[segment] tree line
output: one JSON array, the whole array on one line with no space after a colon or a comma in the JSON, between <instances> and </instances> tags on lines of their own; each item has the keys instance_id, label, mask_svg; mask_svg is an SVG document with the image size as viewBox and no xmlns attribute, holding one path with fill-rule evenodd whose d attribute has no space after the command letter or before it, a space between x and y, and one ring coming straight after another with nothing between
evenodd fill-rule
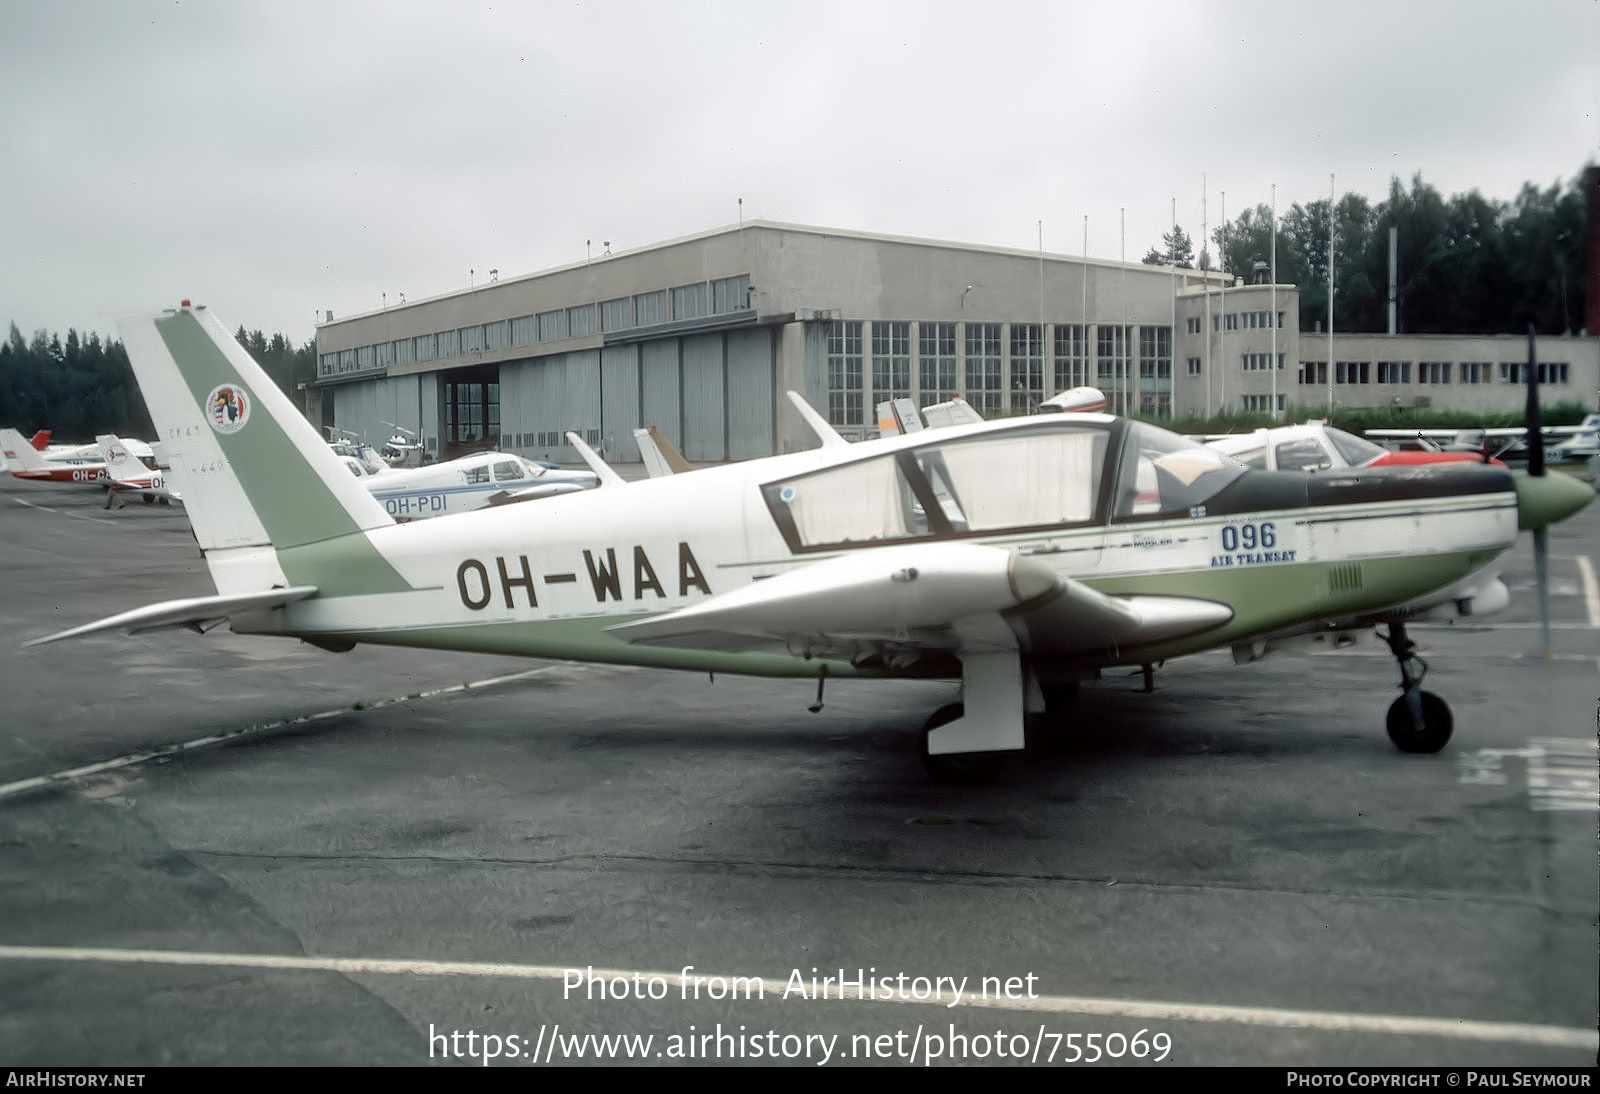
<instances>
[{"instance_id":1,"label":"tree line","mask_svg":"<svg viewBox=\"0 0 1600 1094\"><path fill-rule=\"evenodd\" d=\"M102 432L148 440L155 432L122 343L91 332L83 336L69 328L64 340L55 332L37 331L27 340L13 321L6 341L0 344L0 425L16 427L26 436L43 427L52 430L52 441L86 443ZM279 332L267 337L261 330L247 331L241 326L234 336L281 389L297 404L296 387L315 378L316 344L310 340L297 348Z\"/></svg>"},{"instance_id":2,"label":"tree line","mask_svg":"<svg viewBox=\"0 0 1600 1094\"><path fill-rule=\"evenodd\" d=\"M1386 199L1374 204L1362 195L1347 192L1334 205L1334 330L1345 332L1386 332L1390 225L1397 227L1397 330L1402 333L1523 333L1530 323L1542 334L1575 334L1583 326L1586 204L1581 177L1542 190L1530 183L1510 202L1488 199L1475 190L1446 198L1417 174L1408 188L1394 178ZM1330 199L1291 206L1279 214L1276 244L1277 281L1299 287L1301 331L1326 329ZM1246 209L1210 234L1221 268L1251 282L1258 265L1272 262L1272 209L1265 203ZM1197 261L1189 234L1178 226L1144 256L1145 263L1213 269L1213 251L1204 247Z\"/></svg>"}]
</instances>

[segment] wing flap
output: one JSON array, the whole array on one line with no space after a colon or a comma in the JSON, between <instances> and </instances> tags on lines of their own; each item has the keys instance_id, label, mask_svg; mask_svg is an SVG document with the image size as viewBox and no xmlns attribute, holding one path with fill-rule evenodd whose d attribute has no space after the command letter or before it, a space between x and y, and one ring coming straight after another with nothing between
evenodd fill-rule
<instances>
[{"instance_id":1,"label":"wing flap","mask_svg":"<svg viewBox=\"0 0 1600 1094\"><path fill-rule=\"evenodd\" d=\"M135 609L27 642L23 646L33 646L105 631L121 631L128 634L169 627L197 626L242 613L269 610L312 597L318 592L316 586L298 586L254 593L188 598L162 602Z\"/></svg>"}]
</instances>

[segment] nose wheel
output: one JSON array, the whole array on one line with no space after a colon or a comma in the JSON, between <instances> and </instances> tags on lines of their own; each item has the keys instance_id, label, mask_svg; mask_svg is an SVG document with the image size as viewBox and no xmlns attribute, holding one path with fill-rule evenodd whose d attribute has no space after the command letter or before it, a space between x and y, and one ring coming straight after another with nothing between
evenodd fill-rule
<instances>
[{"instance_id":1,"label":"nose wheel","mask_svg":"<svg viewBox=\"0 0 1600 1094\"><path fill-rule=\"evenodd\" d=\"M1435 693L1422 690L1419 686L1428 669L1427 663L1415 654L1415 643L1408 639L1403 623L1390 624L1385 638L1400 668L1402 695L1391 704L1386 715L1386 729L1391 740L1401 751L1413 753L1434 753L1440 751L1449 741L1453 731L1453 716L1447 703Z\"/></svg>"}]
</instances>

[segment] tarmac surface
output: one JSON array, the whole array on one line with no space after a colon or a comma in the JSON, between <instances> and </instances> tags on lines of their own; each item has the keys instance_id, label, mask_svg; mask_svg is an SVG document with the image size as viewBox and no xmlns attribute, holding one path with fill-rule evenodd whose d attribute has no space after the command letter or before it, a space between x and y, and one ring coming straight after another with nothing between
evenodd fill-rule
<instances>
[{"instance_id":1,"label":"tarmac surface","mask_svg":"<svg viewBox=\"0 0 1600 1094\"><path fill-rule=\"evenodd\" d=\"M975 789L931 785L918 762L921 722L954 695L954 684L834 681L815 716L813 684L363 647L339 656L283 640L171 631L19 648L27 639L152 601L213 591L180 507L102 509L99 493L6 483L0 504L0 1063L11 1065L443 1064L578 1062L851 1063L1594 1065L1597 1053L1597 697L1600 693L1600 503L1552 532L1555 659L1541 658L1528 538L1507 558L1512 607L1480 626L1412 630L1432 668L1426 684L1455 708L1456 736L1437 756L1401 755L1382 730L1399 674L1383 642L1315 643L1237 667L1225 651L1165 665L1148 695L1135 674L1084 687L1069 733ZM818 998L822 978L924 978L946 994L920 1002ZM586 1035L652 1038L603 1045Z\"/></svg>"}]
</instances>

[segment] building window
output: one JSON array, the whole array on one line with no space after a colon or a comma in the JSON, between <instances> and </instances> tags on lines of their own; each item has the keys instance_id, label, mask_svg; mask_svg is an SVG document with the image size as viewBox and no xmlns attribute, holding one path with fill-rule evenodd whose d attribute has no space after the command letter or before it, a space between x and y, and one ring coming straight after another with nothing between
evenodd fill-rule
<instances>
[{"instance_id":1,"label":"building window","mask_svg":"<svg viewBox=\"0 0 1600 1094\"><path fill-rule=\"evenodd\" d=\"M1272 355L1268 353L1248 353L1242 355L1242 366L1244 371L1270 371ZM1277 366L1281 371L1284 367L1285 354L1279 353L1277 359Z\"/></svg>"},{"instance_id":2,"label":"building window","mask_svg":"<svg viewBox=\"0 0 1600 1094\"><path fill-rule=\"evenodd\" d=\"M966 365L965 376L966 398L973 408L986 417L999 415L1003 409L1001 331L999 323L967 323L966 328Z\"/></svg>"},{"instance_id":3,"label":"building window","mask_svg":"<svg viewBox=\"0 0 1600 1094\"><path fill-rule=\"evenodd\" d=\"M1564 385L1568 383L1569 368L1568 363L1542 362L1538 364L1539 382L1543 384L1555 384Z\"/></svg>"},{"instance_id":4,"label":"building window","mask_svg":"<svg viewBox=\"0 0 1600 1094\"><path fill-rule=\"evenodd\" d=\"M561 310L556 310L538 314L537 319L538 342L550 342L565 339L565 312Z\"/></svg>"},{"instance_id":5,"label":"building window","mask_svg":"<svg viewBox=\"0 0 1600 1094\"><path fill-rule=\"evenodd\" d=\"M511 322L511 345L516 346L525 346L532 343L535 330L535 321L533 316L514 318Z\"/></svg>"},{"instance_id":6,"label":"building window","mask_svg":"<svg viewBox=\"0 0 1600 1094\"><path fill-rule=\"evenodd\" d=\"M419 362L425 362L435 359L437 355L437 335L429 334L414 338L415 360Z\"/></svg>"},{"instance_id":7,"label":"building window","mask_svg":"<svg viewBox=\"0 0 1600 1094\"><path fill-rule=\"evenodd\" d=\"M393 363L402 365L411 363L414 358L414 345L412 339L401 339L393 343Z\"/></svg>"},{"instance_id":8,"label":"building window","mask_svg":"<svg viewBox=\"0 0 1600 1094\"><path fill-rule=\"evenodd\" d=\"M676 287L671 290L672 306L672 316L674 320L683 320L708 315L706 286L704 282L694 284Z\"/></svg>"},{"instance_id":9,"label":"building window","mask_svg":"<svg viewBox=\"0 0 1600 1094\"><path fill-rule=\"evenodd\" d=\"M1201 374L1201 358L1197 357L1189 357L1187 360L1187 374L1191 376L1196 376Z\"/></svg>"},{"instance_id":10,"label":"building window","mask_svg":"<svg viewBox=\"0 0 1600 1094\"><path fill-rule=\"evenodd\" d=\"M1490 362L1461 362L1460 369L1460 383L1467 384L1490 383L1492 379L1492 366Z\"/></svg>"},{"instance_id":11,"label":"building window","mask_svg":"<svg viewBox=\"0 0 1600 1094\"><path fill-rule=\"evenodd\" d=\"M1369 384L1369 362L1337 362L1335 370L1335 382L1341 384Z\"/></svg>"},{"instance_id":12,"label":"building window","mask_svg":"<svg viewBox=\"0 0 1600 1094\"><path fill-rule=\"evenodd\" d=\"M438 357L442 359L456 356L458 351L458 332L454 330L439 332L437 336Z\"/></svg>"},{"instance_id":13,"label":"building window","mask_svg":"<svg viewBox=\"0 0 1600 1094\"><path fill-rule=\"evenodd\" d=\"M459 339L459 348L461 353L482 352L482 326L473 326L466 328L461 328L458 333Z\"/></svg>"},{"instance_id":14,"label":"building window","mask_svg":"<svg viewBox=\"0 0 1600 1094\"><path fill-rule=\"evenodd\" d=\"M748 274L712 281L712 305L714 314L722 314L739 310L747 310L750 306L750 280Z\"/></svg>"},{"instance_id":15,"label":"building window","mask_svg":"<svg viewBox=\"0 0 1600 1094\"><path fill-rule=\"evenodd\" d=\"M1097 377L1102 386L1109 384L1116 390L1120 391L1129 374L1130 356L1129 338L1131 327L1100 325L1097 329Z\"/></svg>"},{"instance_id":16,"label":"building window","mask_svg":"<svg viewBox=\"0 0 1600 1094\"><path fill-rule=\"evenodd\" d=\"M1323 361L1315 362L1301 362L1299 374L1299 383L1309 385L1327 385L1327 363Z\"/></svg>"},{"instance_id":17,"label":"building window","mask_svg":"<svg viewBox=\"0 0 1600 1094\"><path fill-rule=\"evenodd\" d=\"M1011 382L1011 412L1015 414L1029 413L1045 398L1043 329L1037 324L1012 323L1010 329Z\"/></svg>"},{"instance_id":18,"label":"building window","mask_svg":"<svg viewBox=\"0 0 1600 1094\"><path fill-rule=\"evenodd\" d=\"M567 323L569 337L580 337L595 334L595 309L593 304L573 307L567 309Z\"/></svg>"},{"instance_id":19,"label":"building window","mask_svg":"<svg viewBox=\"0 0 1600 1094\"><path fill-rule=\"evenodd\" d=\"M1418 382L1422 384L1450 384L1451 362L1421 362L1418 366Z\"/></svg>"},{"instance_id":20,"label":"building window","mask_svg":"<svg viewBox=\"0 0 1600 1094\"><path fill-rule=\"evenodd\" d=\"M600 306L601 331L608 332L621 330L632 326L632 303L630 298L624 297L602 302Z\"/></svg>"},{"instance_id":21,"label":"building window","mask_svg":"<svg viewBox=\"0 0 1600 1094\"><path fill-rule=\"evenodd\" d=\"M829 423L835 425L864 425L862 387L862 323L858 321L834 321L829 323L827 345L827 371Z\"/></svg>"},{"instance_id":22,"label":"building window","mask_svg":"<svg viewBox=\"0 0 1600 1094\"><path fill-rule=\"evenodd\" d=\"M666 290L659 290L654 292L635 295L633 299L635 324L642 326L668 322L667 305L668 298Z\"/></svg>"},{"instance_id":23,"label":"building window","mask_svg":"<svg viewBox=\"0 0 1600 1094\"><path fill-rule=\"evenodd\" d=\"M1059 392L1072 388L1091 385L1085 326L1076 324L1056 324L1054 331L1054 391Z\"/></svg>"},{"instance_id":24,"label":"building window","mask_svg":"<svg viewBox=\"0 0 1600 1094\"><path fill-rule=\"evenodd\" d=\"M926 406L945 401L957 392L955 323L946 322L922 322L919 331L919 369L920 405Z\"/></svg>"},{"instance_id":25,"label":"building window","mask_svg":"<svg viewBox=\"0 0 1600 1094\"><path fill-rule=\"evenodd\" d=\"M1171 330L1164 327L1141 327L1139 337L1140 351L1139 374L1142 379L1164 379L1171 377Z\"/></svg>"},{"instance_id":26,"label":"building window","mask_svg":"<svg viewBox=\"0 0 1600 1094\"><path fill-rule=\"evenodd\" d=\"M1201 330L1202 321L1200 316L1194 316L1186 318L1186 330L1188 334L1199 334Z\"/></svg>"},{"instance_id":27,"label":"building window","mask_svg":"<svg viewBox=\"0 0 1600 1094\"><path fill-rule=\"evenodd\" d=\"M1246 394L1242 396L1243 407L1246 411L1259 412L1266 412L1273 409L1273 397L1269 395L1256 395ZM1285 395L1279 394L1276 398L1276 409L1281 412L1285 406Z\"/></svg>"},{"instance_id":28,"label":"building window","mask_svg":"<svg viewBox=\"0 0 1600 1094\"><path fill-rule=\"evenodd\" d=\"M1410 362L1389 362L1379 361L1377 368L1377 382L1381 384L1397 384L1410 382Z\"/></svg>"},{"instance_id":29,"label":"building window","mask_svg":"<svg viewBox=\"0 0 1600 1094\"><path fill-rule=\"evenodd\" d=\"M506 348L508 341L508 322L503 320L485 324L483 328L485 349L492 351Z\"/></svg>"},{"instance_id":30,"label":"building window","mask_svg":"<svg viewBox=\"0 0 1600 1094\"><path fill-rule=\"evenodd\" d=\"M908 322L879 322L872 323L872 357L873 403L910 397L910 351Z\"/></svg>"}]
</instances>

